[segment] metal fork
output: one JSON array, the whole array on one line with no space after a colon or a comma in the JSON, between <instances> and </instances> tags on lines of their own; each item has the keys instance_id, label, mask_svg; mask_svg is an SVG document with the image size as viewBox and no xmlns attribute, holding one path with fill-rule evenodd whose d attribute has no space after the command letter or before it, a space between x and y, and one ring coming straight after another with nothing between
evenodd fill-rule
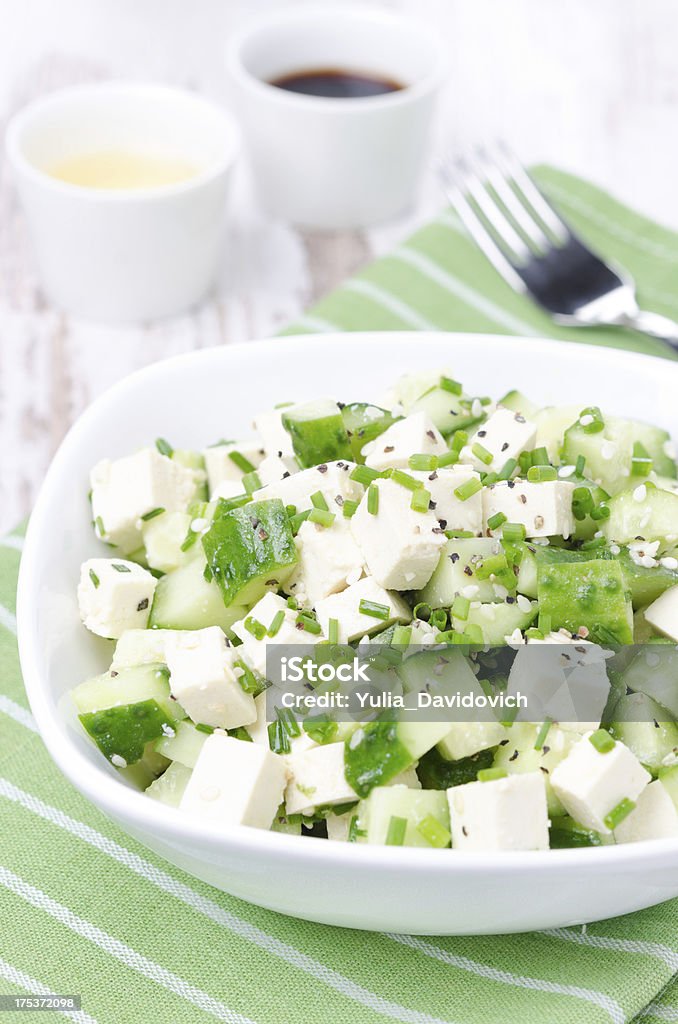
<instances>
[{"instance_id":1,"label":"metal fork","mask_svg":"<svg viewBox=\"0 0 678 1024\"><path fill-rule=\"evenodd\" d=\"M529 295L561 325L587 327L607 325L623 327L659 338L678 350L678 324L665 316L640 309L636 299L634 282L627 272L606 262L589 248L551 206L522 165L504 144L497 144L491 152L479 148L472 156L443 164L442 171L450 201L470 234L495 268L516 291Z\"/></svg>"}]
</instances>

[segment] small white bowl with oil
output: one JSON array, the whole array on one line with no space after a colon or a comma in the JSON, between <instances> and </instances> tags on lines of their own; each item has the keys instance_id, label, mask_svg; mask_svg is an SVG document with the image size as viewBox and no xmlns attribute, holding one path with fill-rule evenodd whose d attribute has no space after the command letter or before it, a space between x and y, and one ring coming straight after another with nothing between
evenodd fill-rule
<instances>
[{"instance_id":1,"label":"small white bowl with oil","mask_svg":"<svg viewBox=\"0 0 678 1024\"><path fill-rule=\"evenodd\" d=\"M78 86L54 92L26 107L11 120L7 133L7 152L34 243L39 271L47 297L57 306L81 318L109 322L133 322L180 313L203 299L213 285L220 251L229 177L240 147L239 132L234 119L218 106L185 90L160 85L112 82Z\"/></svg>"}]
</instances>

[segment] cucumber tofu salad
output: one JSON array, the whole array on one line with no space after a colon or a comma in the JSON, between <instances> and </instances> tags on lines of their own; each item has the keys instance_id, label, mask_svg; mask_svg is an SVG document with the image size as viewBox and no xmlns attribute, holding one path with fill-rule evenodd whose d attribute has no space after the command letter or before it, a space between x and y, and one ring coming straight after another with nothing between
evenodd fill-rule
<instances>
[{"instance_id":1,"label":"cucumber tofu salad","mask_svg":"<svg viewBox=\"0 0 678 1024\"><path fill-rule=\"evenodd\" d=\"M597 407L542 407L515 390L498 400L468 394L449 370L405 375L379 405L329 399L278 406L255 417L253 436L188 452L161 440L127 457L99 462L90 473L93 529L106 552L83 563L77 595L84 627L113 642L110 669L71 691L78 720L105 757L137 788L194 818L225 826L237 824L340 841L467 850L536 850L678 836L678 685L658 685L653 668L663 662L671 678L678 641L678 487L674 451L667 432L642 422L610 415ZM266 654L268 644L359 645L367 641L403 652L398 670L412 687L445 651L469 668L482 645L526 650L525 644L553 643L573 652L590 644L635 645L614 675L602 722L469 722L340 721L278 709L266 720Z\"/></svg>"}]
</instances>

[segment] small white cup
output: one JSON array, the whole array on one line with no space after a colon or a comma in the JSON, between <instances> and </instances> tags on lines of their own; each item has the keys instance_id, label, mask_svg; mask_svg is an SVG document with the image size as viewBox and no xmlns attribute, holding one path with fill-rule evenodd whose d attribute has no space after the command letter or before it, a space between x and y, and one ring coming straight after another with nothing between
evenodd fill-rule
<instances>
[{"instance_id":1,"label":"small white cup","mask_svg":"<svg viewBox=\"0 0 678 1024\"><path fill-rule=\"evenodd\" d=\"M157 85L110 82L84 85L57 91L27 106L12 119L7 130L7 152L32 235L39 270L46 294L54 304L82 318L111 322L139 321L178 313L202 299L213 285L221 241L228 179L239 148L239 131L232 117L207 100L184 90ZM68 183L51 176L49 169L70 158L98 152L120 150L187 162L199 170L194 176L174 184L133 189L92 188Z\"/></svg>"},{"instance_id":2,"label":"small white cup","mask_svg":"<svg viewBox=\"0 0 678 1024\"><path fill-rule=\"evenodd\" d=\"M231 38L227 48L227 68L235 90L237 111L249 150L259 196L268 213L303 226L328 229L354 228L385 221L403 212L411 203L425 154L436 94L445 76L445 55L439 39L419 22L377 10L335 7L312 9L307 6L270 15ZM376 96L353 99L322 98L297 94L269 84L274 79L295 72L325 68L376 74L404 84L404 89Z\"/></svg>"}]
</instances>

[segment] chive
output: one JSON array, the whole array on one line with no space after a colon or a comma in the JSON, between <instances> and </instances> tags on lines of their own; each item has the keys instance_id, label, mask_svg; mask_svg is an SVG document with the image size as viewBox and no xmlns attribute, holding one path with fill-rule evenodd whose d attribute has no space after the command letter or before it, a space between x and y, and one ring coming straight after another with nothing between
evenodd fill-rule
<instances>
[{"instance_id":1,"label":"chive","mask_svg":"<svg viewBox=\"0 0 678 1024\"><path fill-rule=\"evenodd\" d=\"M288 520L293 533L295 536L303 522L310 518L311 512L313 510L306 510L293 516Z\"/></svg>"},{"instance_id":2,"label":"chive","mask_svg":"<svg viewBox=\"0 0 678 1024\"><path fill-rule=\"evenodd\" d=\"M605 426L601 411L599 407L586 407L580 414L578 421L579 426L583 429L585 433L590 434L597 433L603 430ZM586 422L582 423L583 418Z\"/></svg>"},{"instance_id":3,"label":"chive","mask_svg":"<svg viewBox=\"0 0 678 1024\"><path fill-rule=\"evenodd\" d=\"M359 828L357 815L353 815L349 824L348 837L348 842L353 843L357 842L358 838L366 836L366 831Z\"/></svg>"},{"instance_id":4,"label":"chive","mask_svg":"<svg viewBox=\"0 0 678 1024\"><path fill-rule=\"evenodd\" d=\"M454 495L461 501L466 501L479 491L481 490L482 485L479 479L474 477L466 481L458 487L454 489Z\"/></svg>"},{"instance_id":5,"label":"chive","mask_svg":"<svg viewBox=\"0 0 678 1024\"><path fill-rule=\"evenodd\" d=\"M443 468L454 464L459 461L459 454L458 450L449 450L449 451L437 456L437 468Z\"/></svg>"},{"instance_id":6,"label":"chive","mask_svg":"<svg viewBox=\"0 0 678 1024\"><path fill-rule=\"evenodd\" d=\"M280 608L275 614L267 631L268 638L274 638L279 632L285 620L285 611Z\"/></svg>"},{"instance_id":7,"label":"chive","mask_svg":"<svg viewBox=\"0 0 678 1024\"><path fill-rule=\"evenodd\" d=\"M451 841L451 835L448 829L437 819L431 815L427 815L417 826L417 830L422 837L428 842L430 846L437 848L443 848L449 846Z\"/></svg>"},{"instance_id":8,"label":"chive","mask_svg":"<svg viewBox=\"0 0 678 1024\"><path fill-rule=\"evenodd\" d=\"M144 514L140 517L142 521L148 521L160 515L165 512L165 507L157 507Z\"/></svg>"},{"instance_id":9,"label":"chive","mask_svg":"<svg viewBox=\"0 0 678 1024\"><path fill-rule=\"evenodd\" d=\"M584 455L578 455L575 464L575 475L581 477L583 476L585 467L586 459Z\"/></svg>"},{"instance_id":10,"label":"chive","mask_svg":"<svg viewBox=\"0 0 678 1024\"><path fill-rule=\"evenodd\" d=\"M538 628L545 636L552 631L552 619L551 615L540 611L538 618Z\"/></svg>"},{"instance_id":11,"label":"chive","mask_svg":"<svg viewBox=\"0 0 678 1024\"><path fill-rule=\"evenodd\" d=\"M399 469L394 469L391 477L393 481L410 490L415 491L421 487L421 482L403 471Z\"/></svg>"},{"instance_id":12,"label":"chive","mask_svg":"<svg viewBox=\"0 0 678 1024\"><path fill-rule=\"evenodd\" d=\"M482 782L486 782L498 780L507 777L507 772L503 769L496 767L489 767L491 768L481 769L477 774L477 781Z\"/></svg>"},{"instance_id":13,"label":"chive","mask_svg":"<svg viewBox=\"0 0 678 1024\"><path fill-rule=\"evenodd\" d=\"M522 451L518 457L518 464L521 477L522 476L526 476L528 469L532 466L531 456L531 452L527 451Z\"/></svg>"},{"instance_id":14,"label":"chive","mask_svg":"<svg viewBox=\"0 0 678 1024\"><path fill-rule=\"evenodd\" d=\"M219 498L215 512L215 518L219 518L228 512L245 505L251 501L251 494L245 493L227 499L223 498Z\"/></svg>"},{"instance_id":15,"label":"chive","mask_svg":"<svg viewBox=\"0 0 678 1024\"><path fill-rule=\"evenodd\" d=\"M260 478L256 471L246 473L242 478L242 483L247 494L250 495L256 490L260 489L262 485Z\"/></svg>"},{"instance_id":16,"label":"chive","mask_svg":"<svg viewBox=\"0 0 678 1024\"><path fill-rule=\"evenodd\" d=\"M200 732L210 735L215 731L213 727L209 725L202 723L195 723L195 729Z\"/></svg>"},{"instance_id":17,"label":"chive","mask_svg":"<svg viewBox=\"0 0 678 1024\"><path fill-rule=\"evenodd\" d=\"M364 465L357 465L350 475L350 479L367 486L370 484L380 476L379 472Z\"/></svg>"},{"instance_id":18,"label":"chive","mask_svg":"<svg viewBox=\"0 0 678 1024\"><path fill-rule=\"evenodd\" d=\"M506 461L497 475L499 480L509 480L518 464L517 459L511 458Z\"/></svg>"},{"instance_id":19,"label":"chive","mask_svg":"<svg viewBox=\"0 0 678 1024\"><path fill-rule=\"evenodd\" d=\"M491 452L479 443L477 442L472 445L471 450L472 454L484 464L487 465L491 464L493 460L493 456Z\"/></svg>"},{"instance_id":20,"label":"chive","mask_svg":"<svg viewBox=\"0 0 678 1024\"><path fill-rule=\"evenodd\" d=\"M307 517L309 521L325 527L330 527L333 523L336 517L334 513L317 508L313 508L309 512Z\"/></svg>"},{"instance_id":21,"label":"chive","mask_svg":"<svg viewBox=\"0 0 678 1024\"><path fill-rule=\"evenodd\" d=\"M587 551L602 548L606 546L606 540L603 536L599 538L593 538L589 540L585 541L581 544L581 550Z\"/></svg>"},{"instance_id":22,"label":"chive","mask_svg":"<svg viewBox=\"0 0 678 1024\"><path fill-rule=\"evenodd\" d=\"M635 802L625 797L609 814L605 816L603 820L606 827L611 830L616 829L634 809L636 805Z\"/></svg>"},{"instance_id":23,"label":"chive","mask_svg":"<svg viewBox=\"0 0 678 1024\"><path fill-rule=\"evenodd\" d=\"M646 476L653 470L653 461L648 452L641 442L634 442L631 466L631 475L640 476Z\"/></svg>"},{"instance_id":24,"label":"chive","mask_svg":"<svg viewBox=\"0 0 678 1024\"><path fill-rule=\"evenodd\" d=\"M488 527L492 530L498 529L500 527L507 521L507 516L501 512L497 512L488 518L487 523Z\"/></svg>"},{"instance_id":25,"label":"chive","mask_svg":"<svg viewBox=\"0 0 678 1024\"><path fill-rule=\"evenodd\" d=\"M328 640L330 644L338 644L339 640L339 620L335 618L330 618L328 622Z\"/></svg>"},{"instance_id":26,"label":"chive","mask_svg":"<svg viewBox=\"0 0 678 1024\"><path fill-rule=\"evenodd\" d=\"M243 474L249 474L255 470L255 465L238 451L234 450L229 452L228 453L228 458L235 464L237 468L241 470Z\"/></svg>"},{"instance_id":27,"label":"chive","mask_svg":"<svg viewBox=\"0 0 678 1024\"><path fill-rule=\"evenodd\" d=\"M297 616L296 623L302 627L304 631L316 635L322 634L322 628L315 618L310 613L300 612Z\"/></svg>"},{"instance_id":28,"label":"chive","mask_svg":"<svg viewBox=\"0 0 678 1024\"><path fill-rule=\"evenodd\" d=\"M439 630L444 630L447 625L447 612L443 609L437 609L432 611L431 616L429 621L432 628Z\"/></svg>"},{"instance_id":29,"label":"chive","mask_svg":"<svg viewBox=\"0 0 678 1024\"><path fill-rule=\"evenodd\" d=\"M287 606L292 610L298 610L298 604L297 599L290 595L287 599Z\"/></svg>"},{"instance_id":30,"label":"chive","mask_svg":"<svg viewBox=\"0 0 678 1024\"><path fill-rule=\"evenodd\" d=\"M524 524L518 523L507 523L503 524L502 537L505 542L512 543L521 542L525 540L526 536L526 528Z\"/></svg>"},{"instance_id":31,"label":"chive","mask_svg":"<svg viewBox=\"0 0 678 1024\"><path fill-rule=\"evenodd\" d=\"M572 495L572 508L575 519L581 520L591 513L594 507L594 501L591 490L589 488L581 486L574 488Z\"/></svg>"},{"instance_id":32,"label":"chive","mask_svg":"<svg viewBox=\"0 0 678 1024\"><path fill-rule=\"evenodd\" d=\"M439 382L439 387L443 390L456 395L462 395L462 384L453 379L445 376L441 376Z\"/></svg>"},{"instance_id":33,"label":"chive","mask_svg":"<svg viewBox=\"0 0 678 1024\"><path fill-rule=\"evenodd\" d=\"M401 846L403 845L408 824L407 819L396 816L391 816L389 823L385 840L385 845Z\"/></svg>"},{"instance_id":34,"label":"chive","mask_svg":"<svg viewBox=\"0 0 678 1024\"><path fill-rule=\"evenodd\" d=\"M589 737L589 741L599 753L604 754L613 750L616 744L614 739L607 730L601 728L592 733Z\"/></svg>"},{"instance_id":35,"label":"chive","mask_svg":"<svg viewBox=\"0 0 678 1024\"><path fill-rule=\"evenodd\" d=\"M98 588L100 584L100 580L94 571L91 567L89 571L89 576L94 587Z\"/></svg>"},{"instance_id":36,"label":"chive","mask_svg":"<svg viewBox=\"0 0 678 1024\"><path fill-rule=\"evenodd\" d=\"M163 438L157 438L155 444L157 449L160 454L171 458L173 454L174 450L167 440Z\"/></svg>"},{"instance_id":37,"label":"chive","mask_svg":"<svg viewBox=\"0 0 678 1024\"><path fill-rule=\"evenodd\" d=\"M550 461L547 450L543 445L531 451L531 467L545 467L550 465Z\"/></svg>"},{"instance_id":38,"label":"chive","mask_svg":"<svg viewBox=\"0 0 678 1024\"><path fill-rule=\"evenodd\" d=\"M359 603L359 613L382 620L387 620L390 615L390 609L388 605L370 601L362 598Z\"/></svg>"},{"instance_id":39,"label":"chive","mask_svg":"<svg viewBox=\"0 0 678 1024\"><path fill-rule=\"evenodd\" d=\"M438 455L410 455L407 463L410 469L417 469L427 473L431 473L438 468Z\"/></svg>"},{"instance_id":40,"label":"chive","mask_svg":"<svg viewBox=\"0 0 678 1024\"><path fill-rule=\"evenodd\" d=\"M553 723L551 719L546 718L544 722L542 723L534 743L534 749L538 751L542 750L549 731Z\"/></svg>"},{"instance_id":41,"label":"chive","mask_svg":"<svg viewBox=\"0 0 678 1024\"><path fill-rule=\"evenodd\" d=\"M131 573L131 569L127 566L120 563L112 562L112 568L116 571L120 573Z\"/></svg>"},{"instance_id":42,"label":"chive","mask_svg":"<svg viewBox=\"0 0 678 1024\"><path fill-rule=\"evenodd\" d=\"M451 609L452 617L463 621L467 621L470 608L470 600L462 595L458 594L454 599Z\"/></svg>"},{"instance_id":43,"label":"chive","mask_svg":"<svg viewBox=\"0 0 678 1024\"><path fill-rule=\"evenodd\" d=\"M414 618L423 621L429 621L432 613L431 606L425 602L420 602L414 606L413 613Z\"/></svg>"},{"instance_id":44,"label":"chive","mask_svg":"<svg viewBox=\"0 0 678 1024\"><path fill-rule=\"evenodd\" d=\"M345 499L342 508L342 513L344 518L350 518L354 515L358 508L359 502L349 499Z\"/></svg>"},{"instance_id":45,"label":"chive","mask_svg":"<svg viewBox=\"0 0 678 1024\"><path fill-rule=\"evenodd\" d=\"M557 471L553 466L537 465L529 468L527 472L527 480L531 482L542 482L553 481L557 479Z\"/></svg>"},{"instance_id":46,"label":"chive","mask_svg":"<svg viewBox=\"0 0 678 1024\"><path fill-rule=\"evenodd\" d=\"M369 484L367 492L367 512L372 515L377 515L379 506L379 491L377 486L373 484Z\"/></svg>"},{"instance_id":47,"label":"chive","mask_svg":"<svg viewBox=\"0 0 678 1024\"><path fill-rule=\"evenodd\" d=\"M492 555L482 560L475 570L475 575L478 580L486 580L508 567L508 562L505 554Z\"/></svg>"},{"instance_id":48,"label":"chive","mask_svg":"<svg viewBox=\"0 0 678 1024\"><path fill-rule=\"evenodd\" d=\"M267 631L265 626L261 622L250 616L247 616L244 621L244 627L256 640L262 640L266 635Z\"/></svg>"},{"instance_id":49,"label":"chive","mask_svg":"<svg viewBox=\"0 0 678 1024\"><path fill-rule=\"evenodd\" d=\"M462 430L458 430L453 434L451 449L458 453L467 443L469 439L467 431Z\"/></svg>"},{"instance_id":50,"label":"chive","mask_svg":"<svg viewBox=\"0 0 678 1024\"><path fill-rule=\"evenodd\" d=\"M472 531L464 530L447 530L447 528L444 532L447 539L469 539L474 537L475 535Z\"/></svg>"},{"instance_id":51,"label":"chive","mask_svg":"<svg viewBox=\"0 0 678 1024\"><path fill-rule=\"evenodd\" d=\"M297 512L297 506L292 504L285 505L285 510L288 518L292 518Z\"/></svg>"},{"instance_id":52,"label":"chive","mask_svg":"<svg viewBox=\"0 0 678 1024\"><path fill-rule=\"evenodd\" d=\"M593 509L590 514L593 520L598 521L604 520L610 517L610 509L607 505L601 504Z\"/></svg>"},{"instance_id":53,"label":"chive","mask_svg":"<svg viewBox=\"0 0 678 1024\"><path fill-rule=\"evenodd\" d=\"M240 659L233 664L240 669L241 673L238 677L238 683L243 691L255 696L262 691L262 687L254 673L244 661Z\"/></svg>"},{"instance_id":54,"label":"chive","mask_svg":"<svg viewBox=\"0 0 678 1024\"><path fill-rule=\"evenodd\" d=\"M303 724L303 728L307 735L317 743L321 744L325 744L333 740L338 730L338 723L318 715L307 718Z\"/></svg>"},{"instance_id":55,"label":"chive","mask_svg":"<svg viewBox=\"0 0 678 1024\"><path fill-rule=\"evenodd\" d=\"M394 631L392 643L396 646L409 646L411 639L411 635L412 631L410 626L397 625Z\"/></svg>"},{"instance_id":56,"label":"chive","mask_svg":"<svg viewBox=\"0 0 678 1024\"><path fill-rule=\"evenodd\" d=\"M180 546L180 550L184 552L190 549L195 543L199 535L198 533L189 528L186 537Z\"/></svg>"},{"instance_id":57,"label":"chive","mask_svg":"<svg viewBox=\"0 0 678 1024\"><path fill-rule=\"evenodd\" d=\"M105 530L103 520L101 516L97 516L95 520L95 525L96 531L100 539L104 539L105 535Z\"/></svg>"},{"instance_id":58,"label":"chive","mask_svg":"<svg viewBox=\"0 0 678 1024\"><path fill-rule=\"evenodd\" d=\"M206 582L211 582L213 578L213 573L211 568L209 564L205 564L203 571L203 577Z\"/></svg>"},{"instance_id":59,"label":"chive","mask_svg":"<svg viewBox=\"0 0 678 1024\"><path fill-rule=\"evenodd\" d=\"M313 507L321 510L328 511L329 509L327 502L325 497L321 491L317 491L312 494L310 499Z\"/></svg>"},{"instance_id":60,"label":"chive","mask_svg":"<svg viewBox=\"0 0 678 1024\"><path fill-rule=\"evenodd\" d=\"M417 512L424 513L428 511L431 497L430 492L421 486L419 489L413 492L410 504L411 509Z\"/></svg>"}]
</instances>

